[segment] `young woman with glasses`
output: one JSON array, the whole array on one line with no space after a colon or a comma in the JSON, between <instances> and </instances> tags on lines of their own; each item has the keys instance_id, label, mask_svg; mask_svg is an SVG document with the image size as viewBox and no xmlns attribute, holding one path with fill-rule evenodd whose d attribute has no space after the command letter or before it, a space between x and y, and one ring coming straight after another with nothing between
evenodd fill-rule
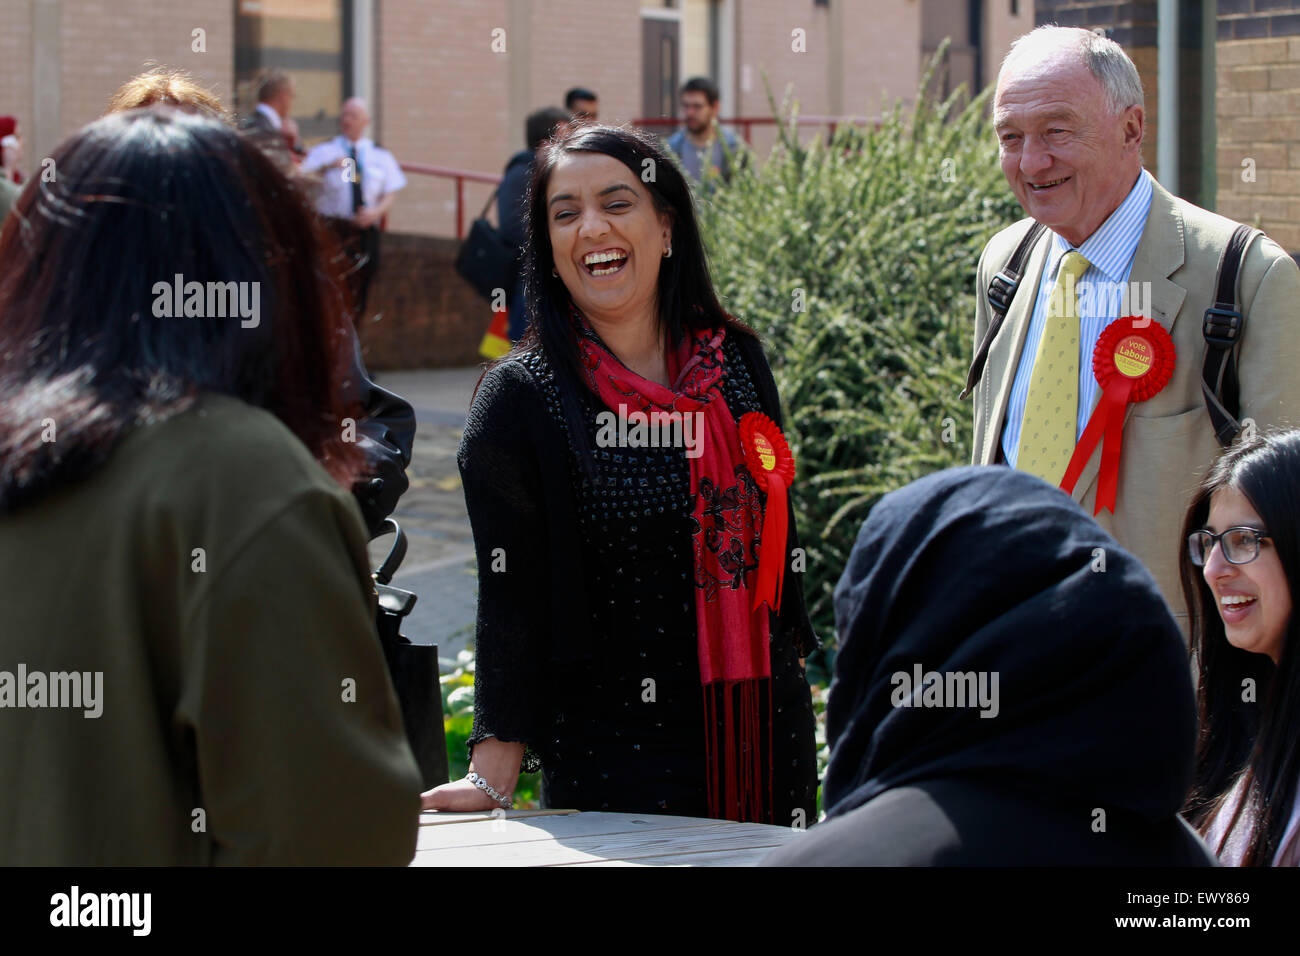
<instances>
[{"instance_id":1,"label":"young woman with glasses","mask_svg":"<svg viewBox=\"0 0 1300 956\"><path fill-rule=\"evenodd\" d=\"M1227 865L1296 865L1300 860L1300 815L1296 795L1300 772L1300 672L1296 659L1294 596L1300 593L1300 513L1296 491L1300 481L1300 431L1289 431L1244 442L1229 450L1208 474L1189 507L1184 526L1185 550L1179 563L1191 629L1191 649L1198 675L1199 732L1196 783L1183 812Z\"/></svg>"}]
</instances>

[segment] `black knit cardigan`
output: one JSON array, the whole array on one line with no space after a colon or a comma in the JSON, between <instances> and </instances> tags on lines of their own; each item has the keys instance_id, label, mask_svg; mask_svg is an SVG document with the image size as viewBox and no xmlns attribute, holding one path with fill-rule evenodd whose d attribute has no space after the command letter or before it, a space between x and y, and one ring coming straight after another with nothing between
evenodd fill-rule
<instances>
[{"instance_id":1,"label":"black knit cardigan","mask_svg":"<svg viewBox=\"0 0 1300 956\"><path fill-rule=\"evenodd\" d=\"M509 355L486 371L475 394L457 455L475 545L479 584L476 636L475 719L469 745L492 735L503 741L529 741L542 731L545 687L593 655L587 637L592 623L585 590L572 462L576 452L558 413L557 373L540 347ZM800 574L790 571L799 540L793 507L800 485L797 477L789 499L788 551L780 614L772 617L771 641L792 641L801 657L820 646L807 615ZM779 398L771 370L756 336L731 326L728 330L757 388L761 410L783 428ZM532 771L539 765L530 749L523 769Z\"/></svg>"}]
</instances>

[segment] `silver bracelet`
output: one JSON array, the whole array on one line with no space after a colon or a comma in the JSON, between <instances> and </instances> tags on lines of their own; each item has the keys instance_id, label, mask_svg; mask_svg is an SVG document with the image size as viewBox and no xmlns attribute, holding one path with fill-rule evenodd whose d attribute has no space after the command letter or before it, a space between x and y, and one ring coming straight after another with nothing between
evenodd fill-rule
<instances>
[{"instance_id":1,"label":"silver bracelet","mask_svg":"<svg viewBox=\"0 0 1300 956\"><path fill-rule=\"evenodd\" d=\"M494 788L480 775L476 771L471 771L467 774L466 778L477 787L499 803L503 809L509 810L513 808L511 796L503 796Z\"/></svg>"}]
</instances>

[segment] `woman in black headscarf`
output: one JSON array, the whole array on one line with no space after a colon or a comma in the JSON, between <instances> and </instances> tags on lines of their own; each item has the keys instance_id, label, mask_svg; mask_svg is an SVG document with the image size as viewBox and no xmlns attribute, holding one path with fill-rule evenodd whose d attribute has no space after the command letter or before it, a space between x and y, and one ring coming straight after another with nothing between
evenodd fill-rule
<instances>
[{"instance_id":1,"label":"woman in black headscarf","mask_svg":"<svg viewBox=\"0 0 1300 956\"><path fill-rule=\"evenodd\" d=\"M1212 857L1177 814L1192 779L1195 720L1192 690L1180 634L1148 572L1066 496L1038 479L1010 469L960 468L931 475L882 499L865 522L834 596L840 651L826 715L832 753L824 785L827 820L767 860L770 864L979 865L1212 865Z\"/></svg>"}]
</instances>

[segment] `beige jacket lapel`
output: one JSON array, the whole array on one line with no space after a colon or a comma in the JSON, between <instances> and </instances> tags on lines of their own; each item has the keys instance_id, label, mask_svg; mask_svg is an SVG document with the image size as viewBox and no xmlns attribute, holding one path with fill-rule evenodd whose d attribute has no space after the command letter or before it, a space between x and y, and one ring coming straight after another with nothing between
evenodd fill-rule
<instances>
[{"instance_id":1,"label":"beige jacket lapel","mask_svg":"<svg viewBox=\"0 0 1300 956\"><path fill-rule=\"evenodd\" d=\"M987 434L989 444L985 459L990 464L997 461L1011 392L1050 248L1053 234L1050 229L1044 231L1032 253L1011 306L1004 321L1004 327L996 338L990 351L986 369L998 369L998 378L992 383L994 396Z\"/></svg>"},{"instance_id":2,"label":"beige jacket lapel","mask_svg":"<svg viewBox=\"0 0 1300 956\"><path fill-rule=\"evenodd\" d=\"M1130 289L1134 283L1149 283L1152 318L1171 333L1186 295L1186 289L1168 278L1185 263L1185 242L1184 221L1172 195L1153 179L1153 192L1150 209L1137 247L1129 277ZM1100 445L1094 452L1081 473L1072 497L1081 504L1095 484L1100 465ZM1147 301L1146 293L1138 292L1134 309ZM1095 411L1101 395L1100 388L1094 398L1091 411ZM1135 405L1131 403L1126 410L1125 424L1133 412Z\"/></svg>"}]
</instances>

